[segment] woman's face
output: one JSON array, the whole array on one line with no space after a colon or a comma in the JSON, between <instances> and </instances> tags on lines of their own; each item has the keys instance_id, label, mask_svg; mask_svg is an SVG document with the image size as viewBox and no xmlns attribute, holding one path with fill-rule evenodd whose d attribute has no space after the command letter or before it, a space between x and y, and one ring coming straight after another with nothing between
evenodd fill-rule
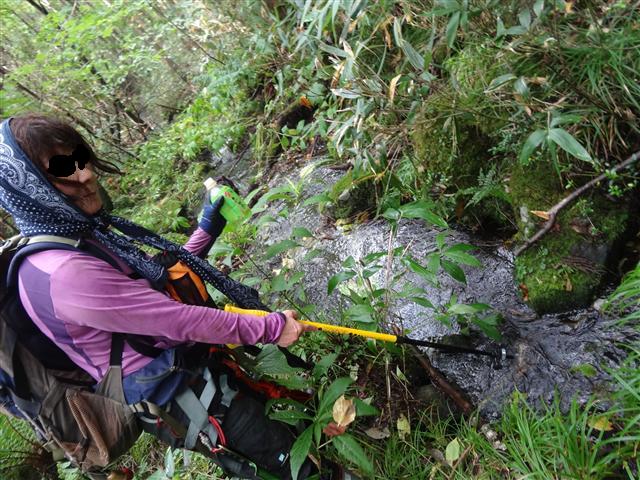
<instances>
[{"instance_id":1,"label":"woman's face","mask_svg":"<svg viewBox=\"0 0 640 480\"><path fill-rule=\"evenodd\" d=\"M47 173L47 176L54 187L69 197L69 198L80 210L89 215L97 213L102 207L102 200L99 194L97 180L98 178L91 163L87 163L83 169L79 169L76 162L76 168L74 173L66 177L56 177ZM49 159L56 155L71 155L74 149L64 146L55 146L49 156L41 159L41 163L45 171L49 168Z\"/></svg>"}]
</instances>

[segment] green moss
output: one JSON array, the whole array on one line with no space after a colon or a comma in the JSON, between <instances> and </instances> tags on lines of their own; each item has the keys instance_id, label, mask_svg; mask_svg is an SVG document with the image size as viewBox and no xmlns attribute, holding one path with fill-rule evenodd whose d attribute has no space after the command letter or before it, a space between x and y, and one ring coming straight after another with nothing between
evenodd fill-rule
<instances>
[{"instance_id":1,"label":"green moss","mask_svg":"<svg viewBox=\"0 0 640 480\"><path fill-rule=\"evenodd\" d=\"M592 301L601 283L611 257L612 249L626 230L629 219L628 211L595 191L574 202L571 206L560 212L556 221L556 227L529 249L516 258L516 278L532 307L539 313L557 312L586 306ZM562 190L552 167L542 162L536 162L525 168L520 166L515 168L511 176L510 187L520 231L520 238L530 238L542 225L543 220L531 214L532 210L545 211L569 193Z\"/></svg>"}]
</instances>

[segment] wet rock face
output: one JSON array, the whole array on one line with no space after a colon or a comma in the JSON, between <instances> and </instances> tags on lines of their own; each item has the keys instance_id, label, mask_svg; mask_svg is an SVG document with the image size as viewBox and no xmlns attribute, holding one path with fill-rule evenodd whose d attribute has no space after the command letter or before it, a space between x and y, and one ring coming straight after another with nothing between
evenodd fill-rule
<instances>
[{"instance_id":1,"label":"wet rock face","mask_svg":"<svg viewBox=\"0 0 640 480\"><path fill-rule=\"evenodd\" d=\"M482 262L483 268L464 267L468 285L457 282L444 274L438 276L439 287L435 288L413 273L407 273L400 282L388 286L398 292L406 282L425 289L427 298L437 307L444 305L456 294L460 303L487 303L503 316L503 344L515 358L498 366L492 358L463 354L447 354L425 349L436 368L464 391L487 417L497 416L505 402L516 389L527 394L532 404L551 401L556 390L559 394L563 405L567 408L573 396L584 402L591 393L606 390L609 379L607 369L616 367L624 357L624 352L615 344L622 340L640 339L638 332L613 326L611 321L592 309L577 310L561 314L539 316L520 299L514 276L513 255L502 246L479 247L473 254ZM327 281L342 268L341 264L349 255L358 260L368 254L388 250L390 229L387 221L375 221L355 226L350 231L341 231L319 213L315 205L302 206L303 200L324 190L338 179L342 173L320 167L303 180L302 196L296 205L274 204L265 212L276 219L261 229L256 246L262 253L268 245L290 238L294 227L305 227L313 233L315 238L287 254L295 266L294 270L306 273L302 281L308 304L316 304L317 320L331 322L350 304L337 290L327 296ZM405 328L411 338L446 341L447 337L459 333L457 326L449 327L436 320L434 312L407 301L396 300L390 305L388 319ZM435 248L437 231L421 221L401 221L393 247L403 245L414 258L422 260ZM495 349L497 344L472 328L469 337L462 338L466 346L483 349ZM452 230L446 243L480 243L479 239ZM384 267L370 279L376 288L387 287ZM305 253L316 248L320 254L311 260L304 260ZM288 178L295 182L300 181L300 169L288 173ZM284 177L270 180L271 188L285 183ZM404 268L396 261L392 267L396 273ZM279 259L269 266L275 269L281 267Z\"/></svg>"}]
</instances>

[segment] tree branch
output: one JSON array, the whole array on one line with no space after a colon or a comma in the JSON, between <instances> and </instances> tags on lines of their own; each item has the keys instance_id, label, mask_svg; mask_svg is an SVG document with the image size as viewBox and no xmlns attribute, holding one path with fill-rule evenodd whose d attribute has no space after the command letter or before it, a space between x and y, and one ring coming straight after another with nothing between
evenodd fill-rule
<instances>
[{"instance_id":1,"label":"tree branch","mask_svg":"<svg viewBox=\"0 0 640 480\"><path fill-rule=\"evenodd\" d=\"M605 179L609 173L616 173L629 167L640 158L640 151L637 151L624 161L614 167L607 172L600 175L582 186L563 199L548 210L549 218L545 223L542 228L535 233L531 238L526 240L524 244L519 247L514 251L514 255L517 256L527 249L547 233L554 225L558 212L584 193Z\"/></svg>"}]
</instances>

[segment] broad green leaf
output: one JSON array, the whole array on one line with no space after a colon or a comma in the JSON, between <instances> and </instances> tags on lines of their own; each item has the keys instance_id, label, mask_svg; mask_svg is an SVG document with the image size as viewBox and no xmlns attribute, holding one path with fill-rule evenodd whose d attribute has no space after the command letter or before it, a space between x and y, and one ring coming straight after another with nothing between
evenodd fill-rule
<instances>
[{"instance_id":1,"label":"broad green leaf","mask_svg":"<svg viewBox=\"0 0 640 480\"><path fill-rule=\"evenodd\" d=\"M418 70L424 70L425 63L424 58L411 44L405 40L402 44L402 49L412 66Z\"/></svg>"},{"instance_id":2,"label":"broad green leaf","mask_svg":"<svg viewBox=\"0 0 640 480\"><path fill-rule=\"evenodd\" d=\"M332 382L332 383L323 394L317 413L319 415L326 414L327 407L331 407L338 397L344 394L353 381L350 377L341 377Z\"/></svg>"},{"instance_id":3,"label":"broad green leaf","mask_svg":"<svg viewBox=\"0 0 640 480\"><path fill-rule=\"evenodd\" d=\"M490 316L486 318L477 318L472 321L480 328L480 329L484 334L493 339L497 341L501 340L502 336L497 328L495 319L497 319L497 316Z\"/></svg>"},{"instance_id":4,"label":"broad green leaf","mask_svg":"<svg viewBox=\"0 0 640 480\"><path fill-rule=\"evenodd\" d=\"M528 29L531 23L531 16L530 12L528 8L524 8L518 15L519 21L522 26L527 29Z\"/></svg>"},{"instance_id":5,"label":"broad green leaf","mask_svg":"<svg viewBox=\"0 0 640 480\"><path fill-rule=\"evenodd\" d=\"M175 471L175 462L173 449L170 447L165 451L164 464L164 472L167 478L173 478Z\"/></svg>"},{"instance_id":6,"label":"broad green leaf","mask_svg":"<svg viewBox=\"0 0 640 480\"><path fill-rule=\"evenodd\" d=\"M277 255L295 247L297 247L300 245L298 243L289 239L287 239L270 246L267 250L264 259L267 260L276 256Z\"/></svg>"},{"instance_id":7,"label":"broad green leaf","mask_svg":"<svg viewBox=\"0 0 640 480\"><path fill-rule=\"evenodd\" d=\"M383 217L388 219L397 221L400 217L400 212L396 209L392 208L388 208L390 209L385 210L382 215Z\"/></svg>"},{"instance_id":8,"label":"broad green leaf","mask_svg":"<svg viewBox=\"0 0 640 480\"><path fill-rule=\"evenodd\" d=\"M359 467L369 475L373 475L373 467L371 462L360 445L359 444L354 437L348 434L342 434L344 435L337 436L333 438L333 444L340 455L344 458L355 463Z\"/></svg>"},{"instance_id":9,"label":"broad green leaf","mask_svg":"<svg viewBox=\"0 0 640 480\"><path fill-rule=\"evenodd\" d=\"M327 290L329 296L337 286L339 284L354 277L356 274L352 271L342 271L331 277L328 282L328 288Z\"/></svg>"},{"instance_id":10,"label":"broad green leaf","mask_svg":"<svg viewBox=\"0 0 640 480\"><path fill-rule=\"evenodd\" d=\"M287 280L286 282L286 277L284 273L281 273L272 278L271 283L271 290L274 292L279 292L287 290L289 287Z\"/></svg>"},{"instance_id":11,"label":"broad green leaf","mask_svg":"<svg viewBox=\"0 0 640 480\"><path fill-rule=\"evenodd\" d=\"M496 39L500 39L502 37L506 34L506 30L503 21L498 15L497 19L496 34Z\"/></svg>"},{"instance_id":12,"label":"broad green leaf","mask_svg":"<svg viewBox=\"0 0 640 480\"><path fill-rule=\"evenodd\" d=\"M304 370L291 367L288 363L283 353L273 344L268 345L265 345L260 353L256 358L256 369L270 375L293 374Z\"/></svg>"},{"instance_id":13,"label":"broad green leaf","mask_svg":"<svg viewBox=\"0 0 640 480\"><path fill-rule=\"evenodd\" d=\"M444 228L449 227L445 220L432 212L432 205L422 200L418 200L401 206L399 210L404 218L420 218L432 224Z\"/></svg>"},{"instance_id":14,"label":"broad green leaf","mask_svg":"<svg viewBox=\"0 0 640 480\"><path fill-rule=\"evenodd\" d=\"M314 204L325 203L331 202L331 198L326 193L322 193L322 194L315 195L311 197L310 197L303 202L302 201L302 206L306 206Z\"/></svg>"},{"instance_id":15,"label":"broad green leaf","mask_svg":"<svg viewBox=\"0 0 640 480\"><path fill-rule=\"evenodd\" d=\"M292 447L290 453L290 462L291 472L293 480L297 480L298 474L302 465L306 459L311 447L313 430L312 427L308 427L301 435L299 435Z\"/></svg>"},{"instance_id":16,"label":"broad green leaf","mask_svg":"<svg viewBox=\"0 0 640 480\"><path fill-rule=\"evenodd\" d=\"M436 235L436 242L438 249L442 250L444 248L445 240L448 234L447 232L442 232Z\"/></svg>"},{"instance_id":17,"label":"broad green leaf","mask_svg":"<svg viewBox=\"0 0 640 480\"><path fill-rule=\"evenodd\" d=\"M433 309L435 308L431 302L427 299L422 297L409 297L409 300L421 306L426 308Z\"/></svg>"},{"instance_id":18,"label":"broad green leaf","mask_svg":"<svg viewBox=\"0 0 640 480\"><path fill-rule=\"evenodd\" d=\"M517 79L514 83L514 88L515 92L523 96L523 97L527 97L529 94L529 90L525 77L521 76L517 78Z\"/></svg>"},{"instance_id":19,"label":"broad green leaf","mask_svg":"<svg viewBox=\"0 0 640 480\"><path fill-rule=\"evenodd\" d=\"M337 96L340 97L350 99L356 99L361 97L362 96L361 92L344 88L339 88L337 89L331 89L332 93Z\"/></svg>"},{"instance_id":20,"label":"broad green leaf","mask_svg":"<svg viewBox=\"0 0 640 480\"><path fill-rule=\"evenodd\" d=\"M544 0L536 0L533 6L533 10L537 17L538 16L539 17L543 11L544 9Z\"/></svg>"},{"instance_id":21,"label":"broad green leaf","mask_svg":"<svg viewBox=\"0 0 640 480\"><path fill-rule=\"evenodd\" d=\"M276 411L269 414L269 418L275 420L283 422L288 424L294 426L298 424L300 420L307 420L312 422L313 418L307 414L301 411L297 410L285 410L281 411Z\"/></svg>"},{"instance_id":22,"label":"broad green leaf","mask_svg":"<svg viewBox=\"0 0 640 480\"><path fill-rule=\"evenodd\" d=\"M359 398L354 398L354 402L356 406L356 412L358 416L376 416L380 414L380 411L374 406L367 403Z\"/></svg>"},{"instance_id":23,"label":"broad green leaf","mask_svg":"<svg viewBox=\"0 0 640 480\"><path fill-rule=\"evenodd\" d=\"M498 77L497 77L491 81L487 89L487 93L494 90L508 82L517 78L514 74L508 73L510 74L505 74Z\"/></svg>"},{"instance_id":24,"label":"broad green leaf","mask_svg":"<svg viewBox=\"0 0 640 480\"><path fill-rule=\"evenodd\" d=\"M323 356L318 362L316 362L313 368L312 375L315 379L319 379L327 373L328 369L332 366L336 359L339 353L335 352Z\"/></svg>"},{"instance_id":25,"label":"broad green leaf","mask_svg":"<svg viewBox=\"0 0 640 480\"><path fill-rule=\"evenodd\" d=\"M552 118L550 125L552 127L554 127L565 124L574 124L580 122L583 118L583 116L578 114L566 114L562 115L557 115Z\"/></svg>"},{"instance_id":26,"label":"broad green leaf","mask_svg":"<svg viewBox=\"0 0 640 480\"><path fill-rule=\"evenodd\" d=\"M457 12L461 10L461 6L457 0L436 0L435 4L435 8L433 9L431 13L436 16L443 16L448 15L454 12Z\"/></svg>"},{"instance_id":27,"label":"broad green leaf","mask_svg":"<svg viewBox=\"0 0 640 480\"><path fill-rule=\"evenodd\" d=\"M460 458L461 452L461 447L459 442L457 438L453 439L447 446L445 452L445 458L448 464L451 466Z\"/></svg>"},{"instance_id":28,"label":"broad green leaf","mask_svg":"<svg viewBox=\"0 0 640 480\"><path fill-rule=\"evenodd\" d=\"M460 20L460 12L458 11L453 13L449 20L448 24L446 28L446 34L447 44L450 49L455 41L458 28Z\"/></svg>"},{"instance_id":29,"label":"broad green leaf","mask_svg":"<svg viewBox=\"0 0 640 480\"><path fill-rule=\"evenodd\" d=\"M476 258L469 254L462 252L449 249L443 253L446 257L456 262L475 267L481 267L482 265L480 261Z\"/></svg>"},{"instance_id":30,"label":"broad green leaf","mask_svg":"<svg viewBox=\"0 0 640 480\"><path fill-rule=\"evenodd\" d=\"M410 257L403 258L403 262L410 270L424 278L431 283L436 283L436 276L433 272L426 268L421 265L412 258Z\"/></svg>"},{"instance_id":31,"label":"broad green leaf","mask_svg":"<svg viewBox=\"0 0 640 480\"><path fill-rule=\"evenodd\" d=\"M355 322L362 323L370 323L374 321L373 317L374 311L373 306L366 304L362 304L360 305L355 305L346 310L345 315L351 320Z\"/></svg>"},{"instance_id":32,"label":"broad green leaf","mask_svg":"<svg viewBox=\"0 0 640 480\"><path fill-rule=\"evenodd\" d=\"M531 133L525 142L519 156L519 162L524 165L530 157L533 152L543 141L547 135L547 130L537 130Z\"/></svg>"},{"instance_id":33,"label":"broad green leaf","mask_svg":"<svg viewBox=\"0 0 640 480\"><path fill-rule=\"evenodd\" d=\"M477 313L477 310L473 306L464 304L454 304L448 308L448 313L452 314L461 315L473 315Z\"/></svg>"},{"instance_id":34,"label":"broad green leaf","mask_svg":"<svg viewBox=\"0 0 640 480\"><path fill-rule=\"evenodd\" d=\"M570 134L566 130L559 128L554 128L549 131L549 139L551 140L561 148L571 155L581 160L592 162L592 158L583 146Z\"/></svg>"},{"instance_id":35,"label":"broad green leaf","mask_svg":"<svg viewBox=\"0 0 640 480\"><path fill-rule=\"evenodd\" d=\"M318 45L320 49L326 52L339 57L345 58L348 56L346 51L345 53L345 51L334 46L329 45L323 42L319 42Z\"/></svg>"},{"instance_id":36,"label":"broad green leaf","mask_svg":"<svg viewBox=\"0 0 640 480\"><path fill-rule=\"evenodd\" d=\"M294 227L292 233L292 237L295 238L313 238L313 234L307 229L303 227Z\"/></svg>"},{"instance_id":37,"label":"broad green leaf","mask_svg":"<svg viewBox=\"0 0 640 480\"><path fill-rule=\"evenodd\" d=\"M456 264L445 259L441 259L441 263L442 267L451 277L460 282L466 284L466 278L463 270Z\"/></svg>"}]
</instances>

